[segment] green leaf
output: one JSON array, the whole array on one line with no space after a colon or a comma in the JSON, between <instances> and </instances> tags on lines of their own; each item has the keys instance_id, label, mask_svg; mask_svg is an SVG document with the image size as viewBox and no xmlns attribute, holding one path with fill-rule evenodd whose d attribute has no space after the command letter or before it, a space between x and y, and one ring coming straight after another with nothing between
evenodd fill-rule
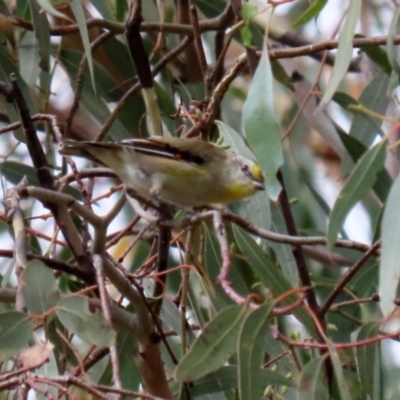
<instances>
[{"instance_id":1,"label":"green leaf","mask_svg":"<svg viewBox=\"0 0 400 400\"><path fill-rule=\"evenodd\" d=\"M115 332L102 315L89 313L88 300L85 296L69 296L62 299L57 305L56 314L62 324L69 330L88 342L100 347L108 347L115 342Z\"/></svg>"},{"instance_id":2,"label":"green leaf","mask_svg":"<svg viewBox=\"0 0 400 400\"><path fill-rule=\"evenodd\" d=\"M339 135L346 149L354 162L356 162L360 159L362 155L368 151L367 147L354 137L339 131ZM381 201L383 204L386 200L392 185L392 180L389 174L386 169L382 169L378 174L377 180L373 186L373 190Z\"/></svg>"},{"instance_id":3,"label":"green leaf","mask_svg":"<svg viewBox=\"0 0 400 400\"><path fill-rule=\"evenodd\" d=\"M124 0L116 0L115 12L115 16L117 20L118 21L123 22L126 14L128 10L128 6L126 1Z\"/></svg>"},{"instance_id":4,"label":"green leaf","mask_svg":"<svg viewBox=\"0 0 400 400\"><path fill-rule=\"evenodd\" d=\"M341 398L341 400L352 400L351 394L344 375L342 364L339 357L337 352L332 343L327 337L323 337L327 345L328 345L329 353L333 368L335 375L338 388Z\"/></svg>"},{"instance_id":5,"label":"green leaf","mask_svg":"<svg viewBox=\"0 0 400 400\"><path fill-rule=\"evenodd\" d=\"M244 46L249 46L251 45L252 33L248 25L253 17L257 14L258 8L257 6L249 3L243 3L241 9L241 13L244 24L244 26L241 30L242 41Z\"/></svg>"},{"instance_id":6,"label":"green leaf","mask_svg":"<svg viewBox=\"0 0 400 400\"><path fill-rule=\"evenodd\" d=\"M349 65L352 58L353 51L353 47L352 43L354 35L361 12L361 0L353 0L349 3L349 7L339 35L339 40L335 63L332 73L319 107L322 108L328 104L348 70Z\"/></svg>"},{"instance_id":7,"label":"green leaf","mask_svg":"<svg viewBox=\"0 0 400 400\"><path fill-rule=\"evenodd\" d=\"M81 37L90 74L92 82L93 89L95 90L94 70L90 44L88 31L86 23L86 20L83 7L81 0L70 0L69 5L76 19Z\"/></svg>"},{"instance_id":8,"label":"green leaf","mask_svg":"<svg viewBox=\"0 0 400 400\"><path fill-rule=\"evenodd\" d=\"M313 360L306 364L301 373L299 380L298 388L298 392L296 400L329 400L329 394L328 389L324 383L324 364L328 356L324 355L319 357L314 358Z\"/></svg>"},{"instance_id":9,"label":"green leaf","mask_svg":"<svg viewBox=\"0 0 400 400\"><path fill-rule=\"evenodd\" d=\"M259 386L262 379L262 365L264 356L263 347L264 337L269 325L268 318L274 304L270 302L253 311L248 315L243 324L240 332L238 344L238 354L239 394L241 399L262 399L263 395L263 388Z\"/></svg>"},{"instance_id":10,"label":"green leaf","mask_svg":"<svg viewBox=\"0 0 400 400\"><path fill-rule=\"evenodd\" d=\"M383 72L389 76L390 76L392 72L392 68L390 64L387 52L381 47L379 46L362 46L364 47L360 47L360 50L368 56ZM360 35L355 35L358 37L363 37Z\"/></svg>"},{"instance_id":11,"label":"green leaf","mask_svg":"<svg viewBox=\"0 0 400 400\"><path fill-rule=\"evenodd\" d=\"M104 0L92 0L91 3L101 15L103 19L111 21L115 19L114 14L115 10L113 8L113 4L109 2L105 2Z\"/></svg>"},{"instance_id":12,"label":"green leaf","mask_svg":"<svg viewBox=\"0 0 400 400\"><path fill-rule=\"evenodd\" d=\"M140 382L139 375L132 355L137 351L137 344L131 334L123 330L118 332L116 340L118 359L119 361L121 382L122 382L124 389L139 391ZM101 385L112 386L113 382L113 373L111 360L109 359L102 373L96 382Z\"/></svg>"},{"instance_id":13,"label":"green leaf","mask_svg":"<svg viewBox=\"0 0 400 400\"><path fill-rule=\"evenodd\" d=\"M12 73L14 73L17 79L17 83L20 88L24 98L28 105L31 115L38 113L38 108L36 103L33 99L30 88L21 76L19 69L14 60L6 50L5 46L0 46L0 77L4 82L9 82L9 78ZM19 121L19 114L15 109L14 105L10 104L7 109L7 113L12 121ZM8 103L9 102L4 102L4 108ZM10 108L15 112L10 113Z\"/></svg>"},{"instance_id":14,"label":"green leaf","mask_svg":"<svg viewBox=\"0 0 400 400\"><path fill-rule=\"evenodd\" d=\"M252 36L252 34L250 28L246 25L240 30L243 45L248 47L251 46Z\"/></svg>"},{"instance_id":15,"label":"green leaf","mask_svg":"<svg viewBox=\"0 0 400 400\"><path fill-rule=\"evenodd\" d=\"M387 95L390 79L384 72L379 72L363 91L357 103L374 112L383 116L384 116L390 101L390 96ZM350 129L349 134L352 137L356 138L368 148L370 147L380 130L382 120L362 112L355 112ZM351 156L346 154L343 159L341 171L341 177L346 176L351 170L354 164Z\"/></svg>"},{"instance_id":16,"label":"green leaf","mask_svg":"<svg viewBox=\"0 0 400 400\"><path fill-rule=\"evenodd\" d=\"M358 370L360 380L363 387L372 399L373 397L374 389L375 359L376 352L379 347L378 343L374 343L369 345L357 347L355 348ZM362 326L357 336L357 341L360 341L372 338L379 334L380 327L380 323L373 321Z\"/></svg>"},{"instance_id":17,"label":"green leaf","mask_svg":"<svg viewBox=\"0 0 400 400\"><path fill-rule=\"evenodd\" d=\"M40 187L40 184L37 177L36 170L32 167L22 163L13 161L6 161L0 164L0 172L6 179L6 180L15 185L16 185L26 176L28 180L29 185ZM66 186L63 192L72 196L76 199L81 200L82 196L80 191L70 186Z\"/></svg>"},{"instance_id":18,"label":"green leaf","mask_svg":"<svg viewBox=\"0 0 400 400\"><path fill-rule=\"evenodd\" d=\"M39 4L43 10L56 17L61 18L67 20L71 22L71 19L54 8L49 0L36 0Z\"/></svg>"},{"instance_id":19,"label":"green leaf","mask_svg":"<svg viewBox=\"0 0 400 400\"><path fill-rule=\"evenodd\" d=\"M50 37L49 24L46 16L44 13L40 13L40 8L38 7L38 3L34 0L30 0L29 2L32 15L32 20L34 25L35 33L39 46L40 64L39 62L40 67L43 71L50 72Z\"/></svg>"},{"instance_id":20,"label":"green leaf","mask_svg":"<svg viewBox=\"0 0 400 400\"><path fill-rule=\"evenodd\" d=\"M47 376L59 376L59 371L57 367L56 356L53 350L48 358L48 361L43 364L35 371L38 375ZM46 396L36 391L36 400L46 400L51 397L56 398L58 395L58 389L52 385L42 384L37 383L44 391L47 395Z\"/></svg>"},{"instance_id":21,"label":"green leaf","mask_svg":"<svg viewBox=\"0 0 400 400\"><path fill-rule=\"evenodd\" d=\"M398 30L398 25L400 14L400 7L398 6L395 13L394 12L393 18L390 25L387 38L387 51L390 64L397 76L400 76L400 64L399 64L397 48L394 41L394 38Z\"/></svg>"},{"instance_id":22,"label":"green leaf","mask_svg":"<svg viewBox=\"0 0 400 400\"><path fill-rule=\"evenodd\" d=\"M290 245L285 244L277 242L269 242L269 246L273 249L281 267L283 273L293 287L299 287L299 280L297 266L296 262L293 255L292 248ZM280 207L276 204L272 204L271 209L272 221L271 228L274 232L283 234L287 234L287 230L285 222L283 218L282 212Z\"/></svg>"},{"instance_id":23,"label":"green leaf","mask_svg":"<svg viewBox=\"0 0 400 400\"><path fill-rule=\"evenodd\" d=\"M314 0L314 2L297 18L293 24L293 28L297 28L305 24L318 16L318 15L326 5L328 0Z\"/></svg>"},{"instance_id":24,"label":"green leaf","mask_svg":"<svg viewBox=\"0 0 400 400\"><path fill-rule=\"evenodd\" d=\"M268 196L263 190L250 198L232 205L234 212L259 227L266 229L270 229L271 221L270 204ZM231 147L226 151L232 151L251 159L255 158L251 150L249 149L241 135L233 129L220 121L215 121L219 131L219 134L224 138L224 144L227 144Z\"/></svg>"},{"instance_id":25,"label":"green leaf","mask_svg":"<svg viewBox=\"0 0 400 400\"><path fill-rule=\"evenodd\" d=\"M202 332L193 344L189 351L179 364L175 372L175 379L179 382L189 382L194 381L213 371L223 366L227 359L235 353L238 336L240 327L248 311L247 305L236 305L224 309L211 320L204 328Z\"/></svg>"},{"instance_id":26,"label":"green leaf","mask_svg":"<svg viewBox=\"0 0 400 400\"><path fill-rule=\"evenodd\" d=\"M286 277L283 274L271 261L256 242L250 236L247 232L233 224L233 231L238 246L240 250L245 256L249 264L255 273L257 274L261 281L272 293L276 297L277 297L294 289L293 288ZM314 331L312 320L305 310L301 308L297 308L294 312L294 314L307 328L310 332ZM286 304L290 304L296 300L297 296L293 295L286 299L283 303Z\"/></svg>"},{"instance_id":27,"label":"green leaf","mask_svg":"<svg viewBox=\"0 0 400 400\"><path fill-rule=\"evenodd\" d=\"M226 392L229 390L237 388L238 378L238 370L237 366L225 366L216 371L211 373L196 381L196 384L192 386L188 385L188 390L190 391L190 395L194 398L217 392ZM295 383L282 375L266 369L261 369L260 381L259 379L258 384L261 390L267 386L271 385L291 387L295 387Z\"/></svg>"},{"instance_id":28,"label":"green leaf","mask_svg":"<svg viewBox=\"0 0 400 400\"><path fill-rule=\"evenodd\" d=\"M88 72L84 74L81 98L82 105L88 110L92 118L96 120L101 127L110 115L110 111L106 103L103 99L109 100L108 93L115 90L115 83L105 69L95 62L96 86L95 92L91 84L87 82L89 76ZM59 60L68 72L72 85L76 78L78 68L81 57L81 53L73 51L69 51L63 50L59 56ZM131 137L131 133L123 126L118 118L108 131L107 138L118 141ZM133 118L133 114L131 109L131 118Z\"/></svg>"},{"instance_id":29,"label":"green leaf","mask_svg":"<svg viewBox=\"0 0 400 400\"><path fill-rule=\"evenodd\" d=\"M29 185L36 186L40 186L35 169L32 167L22 163L13 161L6 161L0 164L0 170L1 174L5 177L5 179L15 185L19 183L26 175Z\"/></svg>"},{"instance_id":30,"label":"green leaf","mask_svg":"<svg viewBox=\"0 0 400 400\"><path fill-rule=\"evenodd\" d=\"M33 260L28 262L23 272L22 277L24 284L22 291L26 307L31 314L43 315L48 310L56 306L57 302L59 301L60 293L57 286L57 283L52 271L44 265L42 261L37 260Z\"/></svg>"},{"instance_id":31,"label":"green leaf","mask_svg":"<svg viewBox=\"0 0 400 400\"><path fill-rule=\"evenodd\" d=\"M40 63L38 42L33 32L27 32L23 37L20 45L19 54L19 60L21 64L20 68L20 72L22 77L28 86L32 86L36 83L40 74L40 70L39 65Z\"/></svg>"},{"instance_id":32,"label":"green leaf","mask_svg":"<svg viewBox=\"0 0 400 400\"><path fill-rule=\"evenodd\" d=\"M14 311L0 313L0 362L3 362L15 355L27 345L33 334L33 324L28 315L25 313Z\"/></svg>"},{"instance_id":33,"label":"green leaf","mask_svg":"<svg viewBox=\"0 0 400 400\"><path fill-rule=\"evenodd\" d=\"M348 213L354 205L364 197L372 187L376 180L378 172L382 170L384 165L387 144L386 140L382 140L380 143L373 147L364 154L358 162L352 173L341 191L334 205L329 221L327 236L328 246L332 247L337 238L337 235L341 228Z\"/></svg>"},{"instance_id":34,"label":"green leaf","mask_svg":"<svg viewBox=\"0 0 400 400\"><path fill-rule=\"evenodd\" d=\"M270 198L275 201L278 198L281 188L276 176L279 169L283 164L283 153L280 134L280 127L276 117L274 106L273 77L267 49L264 47L261 58L258 65L251 84L248 95L243 107L243 124L247 139L266 178L266 184Z\"/></svg>"},{"instance_id":35,"label":"green leaf","mask_svg":"<svg viewBox=\"0 0 400 400\"><path fill-rule=\"evenodd\" d=\"M252 18L256 15L258 11L258 7L256 5L248 3L244 3L242 6L241 11L241 15L244 23L247 24L249 23Z\"/></svg>"},{"instance_id":36,"label":"green leaf","mask_svg":"<svg viewBox=\"0 0 400 400\"><path fill-rule=\"evenodd\" d=\"M399 261L400 257L400 215L399 211L400 197L400 174L396 179L389 194L383 216L382 225L382 231L381 235L382 239L381 258L379 272L379 293L381 297L380 306L385 317L389 316L395 307L394 302L396 296L400 273L400 265Z\"/></svg>"}]
</instances>

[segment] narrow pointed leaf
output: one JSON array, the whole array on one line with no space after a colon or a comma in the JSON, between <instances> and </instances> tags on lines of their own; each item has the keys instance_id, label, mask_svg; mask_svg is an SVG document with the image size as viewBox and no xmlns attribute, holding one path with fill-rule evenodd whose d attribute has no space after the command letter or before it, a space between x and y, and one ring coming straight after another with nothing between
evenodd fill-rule
<instances>
[{"instance_id":1,"label":"narrow pointed leaf","mask_svg":"<svg viewBox=\"0 0 400 400\"><path fill-rule=\"evenodd\" d=\"M298 387L298 392L296 400L329 400L329 394L327 386L324 383L324 364L328 356L325 355L320 357L315 358L311 361L304 367L300 376Z\"/></svg>"},{"instance_id":2,"label":"narrow pointed leaf","mask_svg":"<svg viewBox=\"0 0 400 400\"><path fill-rule=\"evenodd\" d=\"M81 0L70 0L69 4L72 11L76 19L81 37L90 74L92 81L92 85L95 91L94 73L93 60L91 52L91 48L90 44L88 31L86 23L86 20L83 7Z\"/></svg>"},{"instance_id":3,"label":"narrow pointed leaf","mask_svg":"<svg viewBox=\"0 0 400 400\"><path fill-rule=\"evenodd\" d=\"M349 7L341 30L339 36L338 50L336 55L336 59L332 74L327 86L321 102L322 109L326 105L327 105L333 96L342 80L346 74L353 54L353 47L352 43L361 11L361 0L353 0L349 3Z\"/></svg>"},{"instance_id":4,"label":"narrow pointed leaf","mask_svg":"<svg viewBox=\"0 0 400 400\"><path fill-rule=\"evenodd\" d=\"M394 42L394 38L397 32L398 23L400 16L400 7L398 6L391 22L388 34L387 41L387 49L389 61L395 73L400 77L400 64L399 64L397 48Z\"/></svg>"},{"instance_id":5,"label":"narrow pointed leaf","mask_svg":"<svg viewBox=\"0 0 400 400\"><path fill-rule=\"evenodd\" d=\"M339 195L334 205L329 221L327 237L328 241L328 246L332 247L337 238L337 234L341 229L348 213L354 205L364 197L373 186L376 180L378 172L383 170L385 158L387 141L383 139L381 142L369 150L361 157Z\"/></svg>"},{"instance_id":6,"label":"narrow pointed leaf","mask_svg":"<svg viewBox=\"0 0 400 400\"><path fill-rule=\"evenodd\" d=\"M52 3L48 0L37 0L37 1L39 4L45 11L54 16L57 17L71 21L68 17L53 7Z\"/></svg>"},{"instance_id":7,"label":"narrow pointed leaf","mask_svg":"<svg viewBox=\"0 0 400 400\"><path fill-rule=\"evenodd\" d=\"M47 18L45 14L41 13L36 0L30 0L29 2L32 15L32 20L34 25L35 33L38 42L39 48L40 64L39 62L40 67L43 71L50 72L50 37L49 24ZM58 13L62 15L64 14Z\"/></svg>"},{"instance_id":8,"label":"narrow pointed leaf","mask_svg":"<svg viewBox=\"0 0 400 400\"><path fill-rule=\"evenodd\" d=\"M299 280L297 266L296 262L294 258L291 246L286 244L275 242L269 242L269 246L273 249L281 267L283 273L293 287L299 286ZM272 220L271 227L274 232L279 233L286 234L287 232L286 226L283 217L282 212L280 207L273 203L271 206L271 210Z\"/></svg>"},{"instance_id":9,"label":"narrow pointed leaf","mask_svg":"<svg viewBox=\"0 0 400 400\"><path fill-rule=\"evenodd\" d=\"M240 327L247 313L247 305L236 305L223 310L211 321L205 326L203 331L193 344L189 351L179 364L175 373L175 379L179 382L188 382L196 380L213 371L223 366L227 359L235 353Z\"/></svg>"},{"instance_id":10,"label":"narrow pointed leaf","mask_svg":"<svg viewBox=\"0 0 400 400\"><path fill-rule=\"evenodd\" d=\"M270 203L266 191L261 191L250 198L233 205L235 213L250 221L254 224L265 229L270 229L271 221ZM230 146L228 150L242 155L251 159L255 158L254 154L247 146L242 136L232 128L220 121L214 121L219 130L220 135L224 138L224 143Z\"/></svg>"},{"instance_id":11,"label":"narrow pointed leaf","mask_svg":"<svg viewBox=\"0 0 400 400\"><path fill-rule=\"evenodd\" d=\"M29 185L36 186L40 186L37 176L36 170L32 167L28 165L19 162L13 161L6 161L1 163L0 164L0 175L4 176L6 180L10 182L15 185L17 184L26 176L28 180ZM63 191L64 193L69 194L75 198L80 200L82 197L81 192L75 188L71 186L67 186Z\"/></svg>"},{"instance_id":12,"label":"narrow pointed leaf","mask_svg":"<svg viewBox=\"0 0 400 400\"><path fill-rule=\"evenodd\" d=\"M242 229L234 225L233 230L238 247L245 256L249 264L265 286L270 290L275 297L293 290L293 287L277 266L275 266L259 245L253 240L249 234ZM314 331L312 320L305 310L300 307L295 310L294 314L307 328L310 332ZM298 296L291 296L283 303L289 304L297 300Z\"/></svg>"},{"instance_id":13,"label":"narrow pointed leaf","mask_svg":"<svg viewBox=\"0 0 400 400\"><path fill-rule=\"evenodd\" d=\"M385 317L389 316L395 307L393 303L396 297L397 289L400 277L400 215L399 211L400 197L400 176L398 176L395 181L390 191L383 215L382 226L382 237L381 259L379 273L379 293L381 297L380 306Z\"/></svg>"},{"instance_id":14,"label":"narrow pointed leaf","mask_svg":"<svg viewBox=\"0 0 400 400\"><path fill-rule=\"evenodd\" d=\"M270 198L276 200L281 190L281 187L276 177L276 173L283 164L283 153L280 135L280 127L276 116L274 107L273 84L273 77L267 48L264 48L258 66L254 75L246 101L243 107L243 121L246 137L266 178L266 184Z\"/></svg>"},{"instance_id":15,"label":"narrow pointed leaf","mask_svg":"<svg viewBox=\"0 0 400 400\"><path fill-rule=\"evenodd\" d=\"M264 356L263 347L264 336L269 324L268 317L273 307L273 302L266 304L251 312L244 322L240 332L238 344L238 361L239 383L239 393L241 399L262 399L263 395L262 387L259 384L262 378L262 364Z\"/></svg>"},{"instance_id":16,"label":"narrow pointed leaf","mask_svg":"<svg viewBox=\"0 0 400 400\"><path fill-rule=\"evenodd\" d=\"M305 24L310 21L314 18L317 18L319 13L320 13L325 6L327 4L328 0L314 0L310 5L296 20L293 24L293 28L297 28Z\"/></svg>"},{"instance_id":17,"label":"narrow pointed leaf","mask_svg":"<svg viewBox=\"0 0 400 400\"><path fill-rule=\"evenodd\" d=\"M384 116L390 101L390 96L387 95L390 81L390 77L382 71L375 76L364 90L358 100L354 102L379 115ZM349 137L357 139L368 148L371 146L376 137L379 132L383 120L363 112L354 112L353 118L349 133ZM349 174L354 164L353 156L349 154L345 154L343 160L341 170L341 177L345 176Z\"/></svg>"},{"instance_id":18,"label":"narrow pointed leaf","mask_svg":"<svg viewBox=\"0 0 400 400\"><path fill-rule=\"evenodd\" d=\"M335 374L339 392L342 400L352 400L351 394L344 375L342 364L339 357L337 352L332 343L326 336L325 339L326 343L328 346L329 352L333 368Z\"/></svg>"},{"instance_id":19,"label":"narrow pointed leaf","mask_svg":"<svg viewBox=\"0 0 400 400\"><path fill-rule=\"evenodd\" d=\"M364 389L369 395L372 399L373 397L374 389L373 385L374 381L375 367L375 359L376 351L378 347L378 343L374 343L369 345L358 347L355 349L359 376L362 385ZM373 321L369 322L362 326L357 336L357 341L359 341L375 337L379 333L380 327L380 323Z\"/></svg>"}]
</instances>

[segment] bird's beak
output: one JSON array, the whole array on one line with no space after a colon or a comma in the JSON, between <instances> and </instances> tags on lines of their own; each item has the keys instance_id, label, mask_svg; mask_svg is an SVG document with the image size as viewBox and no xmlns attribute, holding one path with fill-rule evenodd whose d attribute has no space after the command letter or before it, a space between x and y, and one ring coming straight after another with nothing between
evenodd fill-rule
<instances>
[{"instance_id":1,"label":"bird's beak","mask_svg":"<svg viewBox=\"0 0 400 400\"><path fill-rule=\"evenodd\" d=\"M265 184L262 182L254 182L254 185L257 191L264 191L265 189Z\"/></svg>"}]
</instances>

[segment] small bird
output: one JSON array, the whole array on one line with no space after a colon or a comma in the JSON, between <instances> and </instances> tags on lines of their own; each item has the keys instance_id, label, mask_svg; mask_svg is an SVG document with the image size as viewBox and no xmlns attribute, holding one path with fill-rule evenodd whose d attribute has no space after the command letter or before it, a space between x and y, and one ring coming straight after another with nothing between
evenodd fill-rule
<instances>
[{"instance_id":1,"label":"small bird","mask_svg":"<svg viewBox=\"0 0 400 400\"><path fill-rule=\"evenodd\" d=\"M147 139L136 139L128 140L117 143L109 143L66 140L59 152L63 155L73 155L86 158L109 167L122 181L126 186L128 190L132 190L138 195L147 199L154 199L181 207L197 207L214 204L231 203L253 195L260 190L265 190L263 175L259 166L253 161L240 155L228 152L212 143L196 139L178 138L152 137Z\"/></svg>"}]
</instances>

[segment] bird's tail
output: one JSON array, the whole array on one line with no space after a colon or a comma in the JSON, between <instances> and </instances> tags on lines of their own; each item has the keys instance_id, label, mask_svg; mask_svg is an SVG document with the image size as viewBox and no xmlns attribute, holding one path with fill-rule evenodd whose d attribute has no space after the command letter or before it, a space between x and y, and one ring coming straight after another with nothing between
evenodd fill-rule
<instances>
[{"instance_id":1,"label":"bird's tail","mask_svg":"<svg viewBox=\"0 0 400 400\"><path fill-rule=\"evenodd\" d=\"M112 143L95 142L83 141L65 140L63 143L63 147L59 150L60 155L75 156L82 157L109 167L110 166L110 162L114 157L118 157L118 146Z\"/></svg>"}]
</instances>

